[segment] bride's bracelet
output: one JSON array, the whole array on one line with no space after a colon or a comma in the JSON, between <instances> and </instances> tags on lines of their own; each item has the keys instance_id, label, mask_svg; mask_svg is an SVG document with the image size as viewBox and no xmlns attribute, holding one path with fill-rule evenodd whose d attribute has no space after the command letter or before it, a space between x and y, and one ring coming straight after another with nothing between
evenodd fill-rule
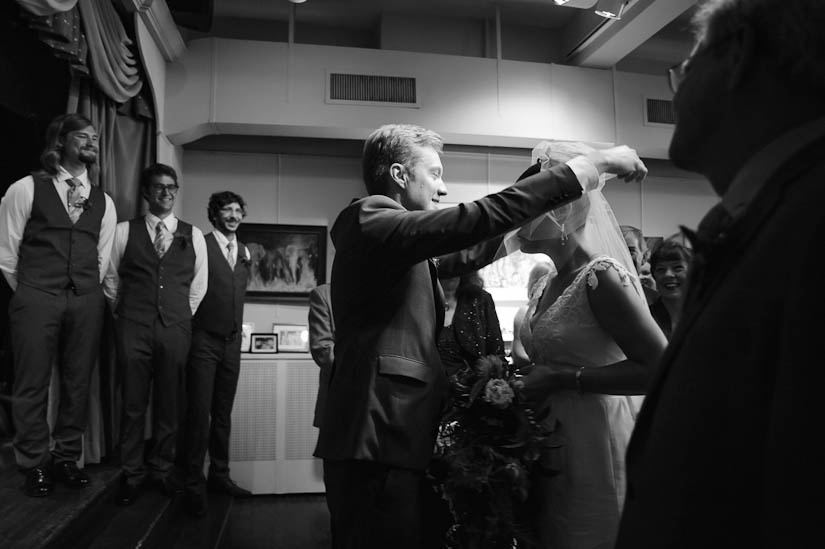
<instances>
[{"instance_id":1,"label":"bride's bracelet","mask_svg":"<svg viewBox=\"0 0 825 549\"><path fill-rule=\"evenodd\" d=\"M575 373L575 380L576 388L579 393L583 393L581 378L583 371L586 368L583 366L577 369Z\"/></svg>"}]
</instances>

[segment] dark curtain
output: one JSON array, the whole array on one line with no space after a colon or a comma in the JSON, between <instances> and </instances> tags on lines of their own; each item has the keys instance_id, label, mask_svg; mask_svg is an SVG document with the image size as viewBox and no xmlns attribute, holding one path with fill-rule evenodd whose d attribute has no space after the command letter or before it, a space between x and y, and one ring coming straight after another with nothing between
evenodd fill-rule
<instances>
[{"instance_id":1,"label":"dark curtain","mask_svg":"<svg viewBox=\"0 0 825 549\"><path fill-rule=\"evenodd\" d=\"M0 122L5 138L0 160L0 171L3 175L0 185L0 196L4 195L9 185L39 167L39 156L43 146L46 127L52 118L64 111L69 88L70 78L66 60L57 58L53 49L42 41L39 34L31 31L27 22L21 15L19 6L12 2L0 2ZM8 304L12 293L4 278L0 275L0 439L12 435L9 397L13 383L13 367L9 347Z\"/></svg>"}]
</instances>

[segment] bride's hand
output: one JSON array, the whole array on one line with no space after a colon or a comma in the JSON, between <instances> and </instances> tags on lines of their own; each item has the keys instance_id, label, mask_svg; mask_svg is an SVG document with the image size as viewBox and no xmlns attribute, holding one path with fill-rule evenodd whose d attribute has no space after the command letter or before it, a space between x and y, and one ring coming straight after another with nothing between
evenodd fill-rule
<instances>
[{"instance_id":1,"label":"bride's hand","mask_svg":"<svg viewBox=\"0 0 825 549\"><path fill-rule=\"evenodd\" d=\"M518 370L523 375L518 381L517 387L522 398L529 402L540 403L551 393L559 390L576 389L575 374L578 367L574 365L559 363L544 365L531 364Z\"/></svg>"}]
</instances>

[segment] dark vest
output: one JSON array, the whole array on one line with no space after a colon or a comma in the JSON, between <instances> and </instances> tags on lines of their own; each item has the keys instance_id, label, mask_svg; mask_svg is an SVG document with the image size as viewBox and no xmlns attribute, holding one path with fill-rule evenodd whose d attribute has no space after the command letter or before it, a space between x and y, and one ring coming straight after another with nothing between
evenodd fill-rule
<instances>
[{"instance_id":1,"label":"dark vest","mask_svg":"<svg viewBox=\"0 0 825 549\"><path fill-rule=\"evenodd\" d=\"M191 283L194 277L195 254L192 238L192 225L179 220L175 236L163 258L159 258L147 231L145 217L130 220L128 241L119 268L120 285L117 314L133 321L150 326L158 316L165 326L191 320L192 315L189 300Z\"/></svg>"},{"instance_id":2,"label":"dark vest","mask_svg":"<svg viewBox=\"0 0 825 549\"><path fill-rule=\"evenodd\" d=\"M39 172L33 174L34 190L31 214L25 228L18 253L17 276L18 283L30 286L55 294L67 288L73 288L77 294L85 294L100 289L100 269L97 249L102 219L106 208L105 194L98 186L91 186L87 207L73 225L50 175Z\"/></svg>"},{"instance_id":3,"label":"dark vest","mask_svg":"<svg viewBox=\"0 0 825 549\"><path fill-rule=\"evenodd\" d=\"M225 256L225 250L221 249L213 233L205 236L207 250L209 274L208 290L193 319L194 326L215 336L228 339L237 335L243 321L243 307L249 271L246 259L246 247L237 241L238 253L234 271L230 267Z\"/></svg>"}]
</instances>

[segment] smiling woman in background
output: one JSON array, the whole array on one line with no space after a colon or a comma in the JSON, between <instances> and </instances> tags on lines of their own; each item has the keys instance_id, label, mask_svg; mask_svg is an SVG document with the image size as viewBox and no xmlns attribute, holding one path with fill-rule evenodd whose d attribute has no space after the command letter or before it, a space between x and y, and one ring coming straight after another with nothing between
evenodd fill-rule
<instances>
[{"instance_id":1,"label":"smiling woman in background","mask_svg":"<svg viewBox=\"0 0 825 549\"><path fill-rule=\"evenodd\" d=\"M680 243L668 240L656 248L650 258L651 272L659 292L659 297L650 307L651 313L668 340L680 317L686 293L691 255L691 251Z\"/></svg>"}]
</instances>

